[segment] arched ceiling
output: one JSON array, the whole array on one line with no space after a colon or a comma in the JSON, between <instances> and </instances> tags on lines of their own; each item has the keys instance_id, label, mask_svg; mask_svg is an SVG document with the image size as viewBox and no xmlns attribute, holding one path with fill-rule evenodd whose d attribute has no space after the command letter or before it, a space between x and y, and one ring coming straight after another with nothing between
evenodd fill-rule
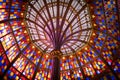
<instances>
[{"instance_id":1,"label":"arched ceiling","mask_svg":"<svg viewBox=\"0 0 120 80\"><path fill-rule=\"evenodd\" d=\"M65 79L66 80L74 79L81 80L90 80L88 79L97 80L102 80L106 79L108 80L112 79L115 80L119 80L120 76L120 19L119 15L120 9L119 0L85 0L85 2L81 0L36 0L32 1L20 0L0 0L0 79L7 80L21 79L22 80L34 79L43 80L50 80L51 76L50 72L52 67L51 62L52 62L51 55L44 53L48 52L48 54L51 50L56 48L57 42L54 40L58 41L59 44L67 42L64 46L63 44L56 49L61 49L64 56L60 60L60 76L61 80ZM63 28L57 29L57 24L59 23L58 27L61 27L61 24ZM76 33L70 37L66 37L74 33ZM61 35L56 37L56 34L60 34ZM61 9L64 10L60 14ZM73 43L69 42L73 39ZM63 30L66 28L67 31ZM45 33L45 31L48 32L49 33ZM50 33L50 29L52 30ZM56 14L53 13L56 12Z\"/></svg>"},{"instance_id":2,"label":"arched ceiling","mask_svg":"<svg viewBox=\"0 0 120 80\"><path fill-rule=\"evenodd\" d=\"M79 50L89 42L90 37L92 33L92 26L90 18L90 14L89 9L86 2L82 0L70 0L66 1L62 0L59 1L55 0L56 1L46 0L48 1L42 0L36 1L32 0L34 1L29 2L27 6L28 10L26 13L26 21L31 38L35 45L39 47L42 51L45 51L45 53L50 53L52 50L57 49L61 51L63 55L73 54L74 53Z\"/></svg>"}]
</instances>

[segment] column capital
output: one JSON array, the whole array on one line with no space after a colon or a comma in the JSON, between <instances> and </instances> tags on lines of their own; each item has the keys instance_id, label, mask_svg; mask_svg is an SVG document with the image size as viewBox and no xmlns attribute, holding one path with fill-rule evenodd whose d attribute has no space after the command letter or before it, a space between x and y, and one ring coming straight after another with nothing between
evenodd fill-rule
<instances>
[{"instance_id":1,"label":"column capital","mask_svg":"<svg viewBox=\"0 0 120 80\"><path fill-rule=\"evenodd\" d=\"M51 51L50 55L51 53L52 57L56 57L60 58L62 56L62 52L59 50L54 50L52 51Z\"/></svg>"}]
</instances>

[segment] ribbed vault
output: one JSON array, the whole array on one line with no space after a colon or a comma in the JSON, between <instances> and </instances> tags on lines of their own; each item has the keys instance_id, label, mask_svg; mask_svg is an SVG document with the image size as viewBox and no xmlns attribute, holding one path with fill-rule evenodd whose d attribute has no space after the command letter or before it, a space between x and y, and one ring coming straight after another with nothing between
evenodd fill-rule
<instances>
[{"instance_id":1,"label":"ribbed vault","mask_svg":"<svg viewBox=\"0 0 120 80\"><path fill-rule=\"evenodd\" d=\"M120 80L120 13L120 0L0 0L0 79L3 80L60 80L116 80Z\"/></svg>"},{"instance_id":2,"label":"ribbed vault","mask_svg":"<svg viewBox=\"0 0 120 80\"><path fill-rule=\"evenodd\" d=\"M81 0L70 0L66 1L62 0L58 1L45 0L41 0L39 1L32 1L28 3L27 8L28 6L28 10L26 13L26 22L28 26L28 29L30 33L31 38L34 44L37 46L46 53L50 53L52 50L56 49L61 51L63 55L67 55L71 53L73 54L74 53L79 50L88 43L89 40L92 32L92 26L90 21L90 17L89 10L85 1Z\"/></svg>"}]
</instances>

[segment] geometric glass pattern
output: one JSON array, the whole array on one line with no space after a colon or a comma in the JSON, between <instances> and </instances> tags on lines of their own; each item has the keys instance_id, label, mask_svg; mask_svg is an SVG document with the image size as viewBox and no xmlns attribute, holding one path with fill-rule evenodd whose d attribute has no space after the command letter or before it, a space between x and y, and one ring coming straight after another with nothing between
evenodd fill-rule
<instances>
[{"instance_id":1,"label":"geometric glass pattern","mask_svg":"<svg viewBox=\"0 0 120 80\"><path fill-rule=\"evenodd\" d=\"M120 80L120 0L0 0L0 79L5 80L50 80L51 78L52 60L52 56L48 54L43 53L48 53L52 50L56 48L57 45L64 42L65 41L66 43L62 44L60 50L63 52L63 56L60 59L60 80ZM62 39L57 38L56 37L56 41L60 41L55 43L54 38L56 36ZM68 38L67 36L75 32L76 33ZM69 26L66 33L64 33L66 27ZM49 33L48 25L51 30ZM60 36L54 35L54 33L60 35ZM70 42L71 38L74 42ZM61 27L62 24L62 29L57 27ZM79 39L81 41L75 41ZM47 33L43 33L46 31ZM80 31L78 32L78 34L76 31ZM61 40L64 41L60 42ZM61 29L61 31L58 30ZM65 39L66 37L67 41ZM40 44L43 43L45 44Z\"/></svg>"},{"instance_id":2,"label":"geometric glass pattern","mask_svg":"<svg viewBox=\"0 0 120 80\"><path fill-rule=\"evenodd\" d=\"M26 21L31 38L34 44L38 46L42 51L45 51L45 53L49 53L53 50L56 49L60 50L63 54L63 55L67 55L68 54L73 53L83 47L89 40L92 32L92 28L90 20L89 10L86 4L87 3L82 0L78 1L75 0L71 1L70 0L66 1L62 0L58 1L56 0L54 1L50 0L41 0L37 1L32 1L27 5L28 10L26 13Z\"/></svg>"}]
</instances>

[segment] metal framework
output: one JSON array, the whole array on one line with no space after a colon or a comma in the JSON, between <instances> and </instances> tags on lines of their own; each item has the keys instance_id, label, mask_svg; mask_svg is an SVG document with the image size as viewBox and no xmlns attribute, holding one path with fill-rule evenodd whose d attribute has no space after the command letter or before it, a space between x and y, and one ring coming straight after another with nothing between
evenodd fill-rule
<instances>
[{"instance_id":1,"label":"metal framework","mask_svg":"<svg viewBox=\"0 0 120 80\"><path fill-rule=\"evenodd\" d=\"M104 32L104 31L99 30L100 26L97 25L99 28L93 27L94 21L91 25L91 15L89 11L89 6L90 0L85 0L89 2L86 2L82 0L29 0L28 2L27 9L25 12L26 15L24 17L16 18L11 18L12 1L10 0L9 3L8 14L9 12L8 19L0 20L0 23L8 23L9 26L11 31L5 35L1 36L2 32L0 30L0 45L3 49L3 51L0 55L1 56L6 55L9 63L6 68L2 75L0 75L0 78L3 79L6 75L10 69L12 67L16 69L20 74L21 75L27 79L29 78L25 75L23 75L23 71L21 72L14 66L13 66L15 62L19 59L21 55L25 57L28 62L27 63L24 68L24 71L27 66L29 62L34 65L35 68L34 73L32 77L33 80L36 78L37 72L41 69L46 70L47 72L47 77L50 70L51 69L45 68L41 68L40 65L42 63L42 59L45 54L44 53L49 53L54 50L58 50L62 52L63 57L66 56L66 60L68 60L68 68L64 70L60 69L60 73L67 71L70 75L70 78L72 78L72 73L69 72L75 69L81 71L82 75L83 75L83 79L87 79L88 77L86 74L87 71L84 70L84 68L87 68L87 65L90 64L95 72L95 74L93 74L88 70L92 75L91 75L93 79L97 80L105 75L109 72L113 74L117 80L119 80L119 76L118 75L115 71L112 65L110 65L104 57L104 49L109 42L106 40L110 37L118 43L114 43L118 45L117 47L116 45L114 49L112 45L112 49L117 50L115 55L112 52L112 58L113 62L119 59L119 50L120 46L117 44L120 44L118 39L119 38L115 36L110 34L109 31ZM29 36L31 37L32 41L33 42L28 42L28 44L21 50L19 43L20 40L17 40L15 33L17 30L14 31L14 30L12 26L11 21L16 21L19 20L21 21L25 20L27 24L27 28L29 32ZM39 59L38 64L36 64L24 54L25 50L31 45L34 45L31 43L33 43L40 48L43 51L43 55L41 51L41 55ZM83 53L79 55L77 52L84 46L89 46L90 50L94 52L97 56L91 60L90 60L82 65L79 56L83 55L87 55L82 50ZM90 37L93 37L93 32L97 32L100 34L95 38L100 38L101 34L105 35L103 41L103 45L98 47L96 48L94 44L90 43ZM94 66L98 65L97 62L96 65L95 65L91 62L97 61L98 58L102 60L100 61L103 62L108 69L109 67L109 71L105 70L104 70L99 74L98 75L97 71ZM3 44L2 39L3 38L9 34L10 34L12 35L15 42L15 44L13 44L7 49L5 49L4 45L8 44ZM19 51L18 55L12 60L10 61L7 51L13 47L16 45ZM75 57L77 64L78 62L78 66L74 68L71 68L70 56L66 55L71 55ZM108 27L106 12L103 6L103 15L105 19L105 21L104 25ZM25 29L26 29L26 27L22 27L18 29L18 30ZM102 5L104 5L104 0L101 0ZM119 19L119 9L117 15L118 17L118 21ZM6 8L0 8L0 10L1 10ZM52 60L51 55L49 58ZM116 4L118 0L115 0ZM37 51L37 48L35 48L35 51ZM99 48L99 51L95 49ZM88 55L92 54L88 52ZM61 60L62 62L62 58L61 57ZM101 62L100 67L102 64ZM95 0L93 1L98 1L96 0ZM15 10L20 10L18 9L17 9ZM116 28L119 29L119 27ZM89 56L86 57L89 58ZM97 46L97 41L96 44ZM85 52L87 51L86 49ZM109 49L108 52L109 53Z\"/></svg>"},{"instance_id":2,"label":"metal framework","mask_svg":"<svg viewBox=\"0 0 120 80\"><path fill-rule=\"evenodd\" d=\"M78 0L70 0L66 1L62 0L54 0L56 1L50 0L39 0L37 1L33 1L29 2L28 6L28 10L26 13L26 21L31 38L35 45L40 46L38 47L42 50L46 50L46 53L50 53L51 51L55 49L59 50L64 54L62 55L67 55L73 53L73 50L77 51L78 50L81 48L88 42L92 32L92 27L90 21L89 11L86 5L86 4L87 3L82 0L76 1Z\"/></svg>"}]
</instances>

